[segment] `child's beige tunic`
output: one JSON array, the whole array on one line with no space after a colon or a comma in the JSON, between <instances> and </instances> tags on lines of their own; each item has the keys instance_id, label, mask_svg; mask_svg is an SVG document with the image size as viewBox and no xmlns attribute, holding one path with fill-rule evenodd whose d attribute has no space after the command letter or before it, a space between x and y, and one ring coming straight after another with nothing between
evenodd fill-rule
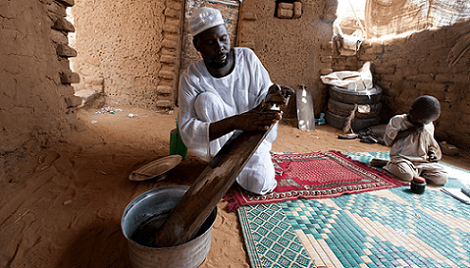
<instances>
[{"instance_id":1,"label":"child's beige tunic","mask_svg":"<svg viewBox=\"0 0 470 268\"><path fill-rule=\"evenodd\" d=\"M408 119L406 114L397 115L390 119L385 131L384 140L387 146L393 145L390 152L390 162L383 168L404 181L410 181L415 176L420 176L436 184L441 185L447 182L447 173L442 165L435 162L428 162L428 152L432 150L440 161L442 154L439 145L434 138L434 126L432 122L425 125L423 131L412 134L404 138L398 140L392 145L393 141L399 132L414 126Z\"/></svg>"}]
</instances>

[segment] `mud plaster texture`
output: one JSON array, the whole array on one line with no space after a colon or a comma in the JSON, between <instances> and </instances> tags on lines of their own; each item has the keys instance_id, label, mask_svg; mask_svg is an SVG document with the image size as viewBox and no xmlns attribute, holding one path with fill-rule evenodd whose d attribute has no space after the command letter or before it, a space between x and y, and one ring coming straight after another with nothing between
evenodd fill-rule
<instances>
[{"instance_id":1,"label":"mud plaster texture","mask_svg":"<svg viewBox=\"0 0 470 268\"><path fill-rule=\"evenodd\" d=\"M161 98L158 93L158 88L164 89L166 95L170 89L172 96L177 96L178 68L170 68L160 61L169 54L179 61L178 49L171 51L170 46L182 48L182 38L166 33L166 29L173 28L183 24L184 16L175 15L170 18L169 16L176 13L178 2L169 0L160 2L98 1L78 1L71 11L76 29L74 40L71 44L78 52L78 56L72 59L72 69L81 75L81 83L74 86L79 91L95 80L103 78L103 90L109 105L133 105L146 108L155 108ZM256 1L248 0L242 2L240 6L237 36L237 45L252 48L270 73L273 82L289 86L295 89L304 83L314 96L314 109L317 116L325 106L327 89L319 80L319 71L326 66L331 68L331 61L326 63L321 56L320 44L330 41L332 34L332 25L337 4L335 0L315 1L304 1L301 18L295 19L280 19L275 16L275 1L267 0ZM189 0L184 3L187 8L204 5L204 1L196 0ZM296 112L293 100L286 113L286 117L295 117ZM176 98L170 99L175 105ZM165 72L164 78L158 75ZM183 49L183 56L188 53ZM167 78L174 79L169 83ZM183 68L188 64L181 64Z\"/></svg>"},{"instance_id":2,"label":"mud plaster texture","mask_svg":"<svg viewBox=\"0 0 470 268\"><path fill-rule=\"evenodd\" d=\"M51 38L55 30L51 30L55 20L65 13L65 7L51 1L28 1L24 0L6 1L1 0L0 5L0 176L5 172L16 172L18 168L16 160L7 163L6 158L28 157L43 148L49 147L66 137L70 130L74 129L75 115L68 113L66 98L74 95L72 86L62 83L60 74L64 72L70 72L68 58L59 57L57 53L58 44ZM62 34L56 31L56 35Z\"/></svg>"},{"instance_id":3,"label":"mud plaster texture","mask_svg":"<svg viewBox=\"0 0 470 268\"><path fill-rule=\"evenodd\" d=\"M78 56L72 59L72 69L81 75L81 83L74 85L77 90L84 89L86 84L91 84L98 79L103 79L103 88L107 103L111 105L134 105L138 107L156 108L157 96L157 86L160 82L158 73L162 67L159 56L162 49L165 1L152 1L148 0L140 1L114 0L94 1L79 1L72 7L71 12L76 30L71 46L78 51Z\"/></svg>"},{"instance_id":4,"label":"mud plaster texture","mask_svg":"<svg viewBox=\"0 0 470 268\"><path fill-rule=\"evenodd\" d=\"M407 113L413 100L421 95L432 95L439 99L441 106L441 116L435 123L436 129L436 138L457 145L470 153L470 93L470 52L459 49L470 46L470 24L466 22L438 29L420 31L404 37L386 40L366 40L361 47L358 57L342 57L337 55L333 56L333 67L334 71L347 70L357 70L367 61L372 62L375 66L374 78L376 83L384 89L382 120L385 124L394 114ZM458 58L456 52L462 52Z\"/></svg>"},{"instance_id":5,"label":"mud plaster texture","mask_svg":"<svg viewBox=\"0 0 470 268\"><path fill-rule=\"evenodd\" d=\"M304 84L313 96L314 111L317 116L326 107L327 89L320 81L320 70L325 67L321 55L321 44L330 42L332 35L332 24L337 5L336 1L302 1L302 16L297 19L281 19L274 16L277 2L269 0L258 1L254 0L244 0L241 5L239 27L237 41L239 46L251 46L270 74L272 82L279 84L289 86L295 89L299 88L299 84ZM291 118L296 116L295 101L291 101L285 116Z\"/></svg>"}]
</instances>

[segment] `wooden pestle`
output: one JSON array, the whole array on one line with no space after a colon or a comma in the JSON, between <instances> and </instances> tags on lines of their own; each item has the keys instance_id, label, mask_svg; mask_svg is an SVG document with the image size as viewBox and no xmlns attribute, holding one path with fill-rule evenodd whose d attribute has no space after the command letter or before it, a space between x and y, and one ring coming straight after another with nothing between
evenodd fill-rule
<instances>
[{"instance_id":1,"label":"wooden pestle","mask_svg":"<svg viewBox=\"0 0 470 268\"><path fill-rule=\"evenodd\" d=\"M159 229L156 235L156 245L159 247L177 246L191 240L196 234L216 206L219 201L235 181L238 175L274 125L271 125L269 129L265 131L248 132L236 131L229 140L222 148L187 191L168 218Z\"/></svg>"},{"instance_id":2,"label":"wooden pestle","mask_svg":"<svg viewBox=\"0 0 470 268\"><path fill-rule=\"evenodd\" d=\"M163 247L176 246L189 241L195 236L205 221L216 206L219 201L235 181L237 177L256 150L263 141L274 126L274 124L264 131L258 131L244 132L239 130L235 132L191 186L164 223L160 227L157 232L155 238L155 242L158 247ZM289 98L294 92L291 88L282 93L280 85L274 84L275 90L281 93L283 98L288 102ZM266 104L261 111L271 108L278 100L267 99Z\"/></svg>"}]
</instances>

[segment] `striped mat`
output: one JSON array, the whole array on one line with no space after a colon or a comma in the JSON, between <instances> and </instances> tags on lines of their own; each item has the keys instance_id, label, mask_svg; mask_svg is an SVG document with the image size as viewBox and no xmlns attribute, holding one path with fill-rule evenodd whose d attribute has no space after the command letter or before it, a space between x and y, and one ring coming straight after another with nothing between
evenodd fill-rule
<instances>
[{"instance_id":1,"label":"striped mat","mask_svg":"<svg viewBox=\"0 0 470 268\"><path fill-rule=\"evenodd\" d=\"M470 267L470 206L465 204L434 188L428 187L423 195L414 195L407 186L326 199L300 199L276 203L242 206L237 210L252 268L269 267L402 267ZM372 158L388 158L388 152L378 153L348 153L353 159L367 162ZM464 183L451 178L446 187L463 187ZM463 170L458 170L469 176L470 172Z\"/></svg>"}]
</instances>

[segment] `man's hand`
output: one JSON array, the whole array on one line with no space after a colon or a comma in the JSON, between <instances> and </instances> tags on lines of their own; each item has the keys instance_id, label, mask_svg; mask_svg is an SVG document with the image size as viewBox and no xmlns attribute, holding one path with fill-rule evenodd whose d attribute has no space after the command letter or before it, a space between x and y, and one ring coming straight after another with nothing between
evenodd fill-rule
<instances>
[{"instance_id":1,"label":"man's hand","mask_svg":"<svg viewBox=\"0 0 470 268\"><path fill-rule=\"evenodd\" d=\"M290 96L294 94L295 92L294 90L289 87L285 86L280 86L276 84L273 84L269 89L266 98L266 108L264 108L268 110L271 109L274 105L274 104L278 105L287 106Z\"/></svg>"},{"instance_id":2,"label":"man's hand","mask_svg":"<svg viewBox=\"0 0 470 268\"><path fill-rule=\"evenodd\" d=\"M268 130L271 125L282 119L281 112L277 111L261 111L265 106L265 100L263 100L257 107L251 110L241 114L226 118L220 121L216 122L210 124L209 131L209 136L210 140L216 139L234 130L251 131L259 131Z\"/></svg>"},{"instance_id":3,"label":"man's hand","mask_svg":"<svg viewBox=\"0 0 470 268\"><path fill-rule=\"evenodd\" d=\"M247 112L224 119L210 124L209 135L210 140L216 139L234 130L251 131L259 131L268 130L271 125L282 119L282 112L273 110L270 109L275 105L281 105L286 106L291 95L295 94L294 90L286 86L281 86L274 84L269 89L266 98L255 108Z\"/></svg>"},{"instance_id":4,"label":"man's hand","mask_svg":"<svg viewBox=\"0 0 470 268\"><path fill-rule=\"evenodd\" d=\"M262 111L265 105L265 100L263 100L257 107L249 111L239 115L234 118L234 129L237 129L245 131L259 131L266 130L273 124L282 119L281 113L278 111Z\"/></svg>"}]
</instances>

